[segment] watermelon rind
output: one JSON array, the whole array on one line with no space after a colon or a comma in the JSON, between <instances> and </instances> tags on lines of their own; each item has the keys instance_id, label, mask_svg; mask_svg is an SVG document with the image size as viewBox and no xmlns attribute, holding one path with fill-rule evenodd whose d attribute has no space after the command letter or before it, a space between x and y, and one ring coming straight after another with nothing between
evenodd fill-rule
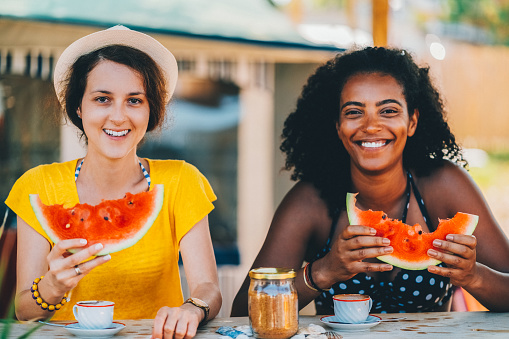
<instances>
[{"instance_id":1,"label":"watermelon rind","mask_svg":"<svg viewBox=\"0 0 509 339\"><path fill-rule=\"evenodd\" d=\"M359 225L360 221L355 210L356 208L355 204L356 202L356 197L358 193L347 193L346 202L346 206L348 218L350 225Z\"/></svg>"},{"instance_id":2,"label":"watermelon rind","mask_svg":"<svg viewBox=\"0 0 509 339\"><path fill-rule=\"evenodd\" d=\"M410 262L403 259L397 258L390 254L377 257L380 261L385 262L394 266L409 270L420 270L427 269L428 266L437 265L441 263L441 261L430 257L426 260L422 260L418 262ZM356 202L356 197L358 193L347 193L346 204L347 213L350 225L360 225L361 221L356 210L359 209L355 206ZM458 212L460 214L467 217L467 221L465 225L463 225L464 229L461 233L467 235L472 235L478 223L479 217L476 215ZM447 220L439 219L439 223Z\"/></svg>"},{"instance_id":3,"label":"watermelon rind","mask_svg":"<svg viewBox=\"0 0 509 339\"><path fill-rule=\"evenodd\" d=\"M154 185L152 190L156 191L154 199L154 208L152 213L143 226L138 231L135 235L130 238L122 240L121 242L115 244L111 243L107 244L103 244L104 248L99 252L94 255L100 256L120 251L132 246L136 243L146 234L157 218L162 208L164 200L164 185L158 184L159 185ZM30 194L29 199L35 215L41 226L53 243L56 243L61 240L53 231L44 215L42 208L43 204L38 194ZM74 252L71 248L69 251Z\"/></svg>"},{"instance_id":4,"label":"watermelon rind","mask_svg":"<svg viewBox=\"0 0 509 339\"><path fill-rule=\"evenodd\" d=\"M53 231L44 215L42 208L43 204L38 194L30 194L29 197L30 203L35 215L41 226L53 243L60 241L58 237Z\"/></svg>"},{"instance_id":5,"label":"watermelon rind","mask_svg":"<svg viewBox=\"0 0 509 339\"><path fill-rule=\"evenodd\" d=\"M408 270L423 270L430 266L437 265L441 263L439 260L431 258L427 260L416 263L411 263L407 261L396 258L390 255L384 255L376 258L380 260L393 266L402 268Z\"/></svg>"}]
</instances>

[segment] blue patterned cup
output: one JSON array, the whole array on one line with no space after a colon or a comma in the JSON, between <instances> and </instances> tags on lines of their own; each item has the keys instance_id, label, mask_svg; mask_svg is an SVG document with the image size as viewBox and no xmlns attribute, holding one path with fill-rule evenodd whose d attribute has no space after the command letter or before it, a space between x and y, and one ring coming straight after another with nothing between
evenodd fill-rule
<instances>
[{"instance_id":1,"label":"blue patterned cup","mask_svg":"<svg viewBox=\"0 0 509 339\"><path fill-rule=\"evenodd\" d=\"M89 301L81 301L76 303L73 307L73 312L75 317L79 324L81 329L105 329L111 327L113 320L114 307L114 303L109 301L103 301L91 300Z\"/></svg>"},{"instance_id":2,"label":"blue patterned cup","mask_svg":"<svg viewBox=\"0 0 509 339\"><path fill-rule=\"evenodd\" d=\"M341 294L333 296L334 307L334 311L337 321L344 323L349 323L356 324L361 323L366 321L369 315L372 305L372 299L368 295L354 294Z\"/></svg>"}]
</instances>

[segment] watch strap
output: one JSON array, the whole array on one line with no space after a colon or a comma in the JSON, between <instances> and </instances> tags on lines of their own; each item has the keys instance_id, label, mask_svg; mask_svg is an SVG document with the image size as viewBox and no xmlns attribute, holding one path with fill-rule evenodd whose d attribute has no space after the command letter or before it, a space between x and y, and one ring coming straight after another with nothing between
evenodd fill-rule
<instances>
[{"instance_id":1,"label":"watch strap","mask_svg":"<svg viewBox=\"0 0 509 339\"><path fill-rule=\"evenodd\" d=\"M208 320L210 308L207 303L200 299L196 298L190 297L183 303L189 303L203 310L205 314L205 316L198 326L200 326L206 323Z\"/></svg>"}]
</instances>

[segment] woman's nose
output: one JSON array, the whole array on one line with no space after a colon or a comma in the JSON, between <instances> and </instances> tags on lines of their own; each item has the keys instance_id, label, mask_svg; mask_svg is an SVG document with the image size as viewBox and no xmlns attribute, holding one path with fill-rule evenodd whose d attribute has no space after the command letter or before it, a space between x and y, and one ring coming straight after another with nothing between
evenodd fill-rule
<instances>
[{"instance_id":1,"label":"woman's nose","mask_svg":"<svg viewBox=\"0 0 509 339\"><path fill-rule=\"evenodd\" d=\"M379 132L382 128L381 121L377 114L373 115L367 114L365 118L364 125L364 129L366 133L370 133L370 134Z\"/></svg>"},{"instance_id":2,"label":"woman's nose","mask_svg":"<svg viewBox=\"0 0 509 339\"><path fill-rule=\"evenodd\" d=\"M112 106L112 109L110 113L110 120L114 123L118 125L119 125L126 121L127 119L124 105L120 104L116 104Z\"/></svg>"}]
</instances>

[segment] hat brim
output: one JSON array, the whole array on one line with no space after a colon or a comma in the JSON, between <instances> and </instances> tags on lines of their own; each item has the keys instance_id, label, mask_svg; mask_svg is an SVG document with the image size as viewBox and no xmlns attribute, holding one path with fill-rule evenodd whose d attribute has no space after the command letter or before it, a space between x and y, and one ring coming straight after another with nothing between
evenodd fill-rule
<instances>
[{"instance_id":1,"label":"hat brim","mask_svg":"<svg viewBox=\"0 0 509 339\"><path fill-rule=\"evenodd\" d=\"M64 85L70 68L80 56L90 53L104 47L112 45L122 45L131 47L139 50L150 56L156 63L164 74L166 81L167 96L166 101L167 103L173 95L177 83L178 73L178 68L176 60L173 54L165 47L155 39L148 35L137 31L131 30L123 26L116 26L109 29L96 32L88 35L77 40L67 47L61 55L57 62L54 72L54 85L56 93L60 103L63 103L61 96Z\"/></svg>"}]
</instances>

